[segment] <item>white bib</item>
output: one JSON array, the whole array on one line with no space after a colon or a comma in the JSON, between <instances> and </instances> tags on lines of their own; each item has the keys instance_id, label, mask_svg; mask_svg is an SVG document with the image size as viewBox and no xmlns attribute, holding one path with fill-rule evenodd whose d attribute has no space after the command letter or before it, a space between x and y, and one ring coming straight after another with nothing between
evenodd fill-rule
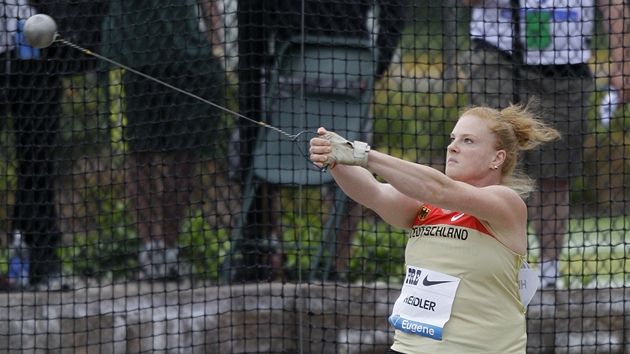
<instances>
[{"instance_id":1,"label":"white bib","mask_svg":"<svg viewBox=\"0 0 630 354\"><path fill-rule=\"evenodd\" d=\"M591 55L589 43L594 31L595 15L595 6L593 0L520 0L520 40L524 50L524 63L528 65L551 65L580 64L588 62ZM470 31L472 38L481 39L508 53L512 52L512 15L509 3L502 2L496 6L474 7L471 14Z\"/></svg>"},{"instance_id":2,"label":"white bib","mask_svg":"<svg viewBox=\"0 0 630 354\"><path fill-rule=\"evenodd\" d=\"M399 297L395 303L392 314L389 318L390 324L401 331L431 338L437 340L441 340L444 325L450 319L453 303L460 279L446 274L418 267L407 266L407 274Z\"/></svg>"}]
</instances>

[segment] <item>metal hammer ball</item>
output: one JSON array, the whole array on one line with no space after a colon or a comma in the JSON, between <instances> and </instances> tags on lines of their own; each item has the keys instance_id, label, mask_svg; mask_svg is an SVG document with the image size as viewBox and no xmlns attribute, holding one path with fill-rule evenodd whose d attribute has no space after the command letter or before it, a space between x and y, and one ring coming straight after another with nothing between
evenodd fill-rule
<instances>
[{"instance_id":1,"label":"metal hammer ball","mask_svg":"<svg viewBox=\"0 0 630 354\"><path fill-rule=\"evenodd\" d=\"M36 14L27 20L24 25L24 37L28 44L37 48L45 48L51 45L55 40L57 33L57 25L53 18L44 14Z\"/></svg>"}]
</instances>

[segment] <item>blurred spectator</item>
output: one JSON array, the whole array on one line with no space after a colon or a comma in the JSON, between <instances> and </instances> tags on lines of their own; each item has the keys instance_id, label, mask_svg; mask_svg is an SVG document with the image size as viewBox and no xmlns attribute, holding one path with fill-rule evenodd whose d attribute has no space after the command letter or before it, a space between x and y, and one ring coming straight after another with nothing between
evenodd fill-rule
<instances>
[{"instance_id":1,"label":"blurred spectator","mask_svg":"<svg viewBox=\"0 0 630 354\"><path fill-rule=\"evenodd\" d=\"M503 109L511 103L525 102L532 96L538 97L547 114L547 118L561 133L563 138L526 154L525 164L528 174L539 181L538 189L530 202L530 219L534 224L541 250L541 261L539 265L542 287L554 287L560 274L559 259L567 230L570 213L570 180L583 173L583 141L588 128L588 111L591 106L590 99L594 89L594 82L588 61L592 55L590 45L595 28L595 11L598 7L603 15L603 27L608 32L612 60L610 74L610 85L619 90L625 102L630 101L629 66L624 64L624 53L630 43L628 37L628 5L622 1L592 0L523 2L506 0L493 1L463 0L466 5L473 6L470 28L472 47L462 58L462 67L468 76L467 89L471 103L477 105L485 104Z\"/></svg>"},{"instance_id":2,"label":"blurred spectator","mask_svg":"<svg viewBox=\"0 0 630 354\"><path fill-rule=\"evenodd\" d=\"M125 94L127 124L125 128L129 152L125 179L140 242L139 259L139 279L159 279L176 277L189 271L180 266L178 247L180 221L185 217L191 202L191 192L200 185L200 177L196 172L200 162L212 164L216 153L215 140L221 128L221 110L153 81L130 72L124 72L123 79ZM224 74L218 59L212 55L212 46L201 31L201 15L196 0L165 0L159 1L138 0L134 1L112 1L103 28L102 54L157 79L218 104L223 100Z\"/></svg>"},{"instance_id":3,"label":"blurred spectator","mask_svg":"<svg viewBox=\"0 0 630 354\"><path fill-rule=\"evenodd\" d=\"M1 0L0 6L0 55L4 59L0 61L0 124L4 129L9 127L6 123L12 120L15 140L17 187L12 219L12 243L19 243L20 238L28 250L21 253L23 258L30 259L13 264L22 267L28 267L29 278L12 282L12 287L25 286L29 288L57 290L69 286L61 279L61 266L57 251L61 238L56 208L55 183L56 175L55 166L61 97L60 76L83 72L94 68L94 59L77 59L77 51L58 44L42 49L31 48L25 41L22 31L25 20L38 13L49 14L56 20L59 32L68 39L83 43L87 46L98 42L98 21L106 6L106 1L21 0L15 1Z\"/></svg>"}]
</instances>

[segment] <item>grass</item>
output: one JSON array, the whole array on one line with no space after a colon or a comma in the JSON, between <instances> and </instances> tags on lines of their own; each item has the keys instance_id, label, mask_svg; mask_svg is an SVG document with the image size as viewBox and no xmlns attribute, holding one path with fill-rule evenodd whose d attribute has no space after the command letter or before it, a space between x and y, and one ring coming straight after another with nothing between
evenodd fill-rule
<instances>
[{"instance_id":1,"label":"grass","mask_svg":"<svg viewBox=\"0 0 630 354\"><path fill-rule=\"evenodd\" d=\"M567 287L572 288L630 287L630 262L628 258L630 254L630 244L626 240L626 231L630 223L630 218L623 216L614 218L605 217L580 219L571 219L569 226L569 231L565 239L561 260L561 272ZM530 230L530 248L529 261L534 264L539 260L539 247L532 228Z\"/></svg>"}]
</instances>

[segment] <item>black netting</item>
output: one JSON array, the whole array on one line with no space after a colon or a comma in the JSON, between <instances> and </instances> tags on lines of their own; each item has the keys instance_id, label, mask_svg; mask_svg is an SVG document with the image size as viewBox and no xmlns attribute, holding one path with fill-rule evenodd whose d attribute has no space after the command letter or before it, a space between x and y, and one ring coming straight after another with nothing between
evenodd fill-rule
<instances>
[{"instance_id":1,"label":"black netting","mask_svg":"<svg viewBox=\"0 0 630 354\"><path fill-rule=\"evenodd\" d=\"M0 233L5 234L0 249L0 353L387 353L465 352L476 353L627 353L630 339L627 315L629 274L626 211L628 182L626 101L630 101L628 53L630 12L626 4L592 0L443 0L0 0ZM518 209L488 190L471 193L443 181L434 184L431 172L372 157L369 173L324 171L309 160L309 142L322 126L349 140L367 142L372 149L443 172L451 166L462 134L455 128L462 110L470 105L502 108L521 103L559 132L562 138L521 153L516 169L530 177L534 190L525 201L517 228L504 210ZM536 281L518 270L523 256L542 283L526 308L521 306L521 292ZM363 183L371 176L392 184L385 199ZM468 165L477 174L491 175L490 168ZM524 179L503 178L493 184L523 183ZM35 35L53 41L39 45L29 41ZM519 152L496 142L493 148ZM469 158L482 161L478 150Z\"/></svg>"}]
</instances>

